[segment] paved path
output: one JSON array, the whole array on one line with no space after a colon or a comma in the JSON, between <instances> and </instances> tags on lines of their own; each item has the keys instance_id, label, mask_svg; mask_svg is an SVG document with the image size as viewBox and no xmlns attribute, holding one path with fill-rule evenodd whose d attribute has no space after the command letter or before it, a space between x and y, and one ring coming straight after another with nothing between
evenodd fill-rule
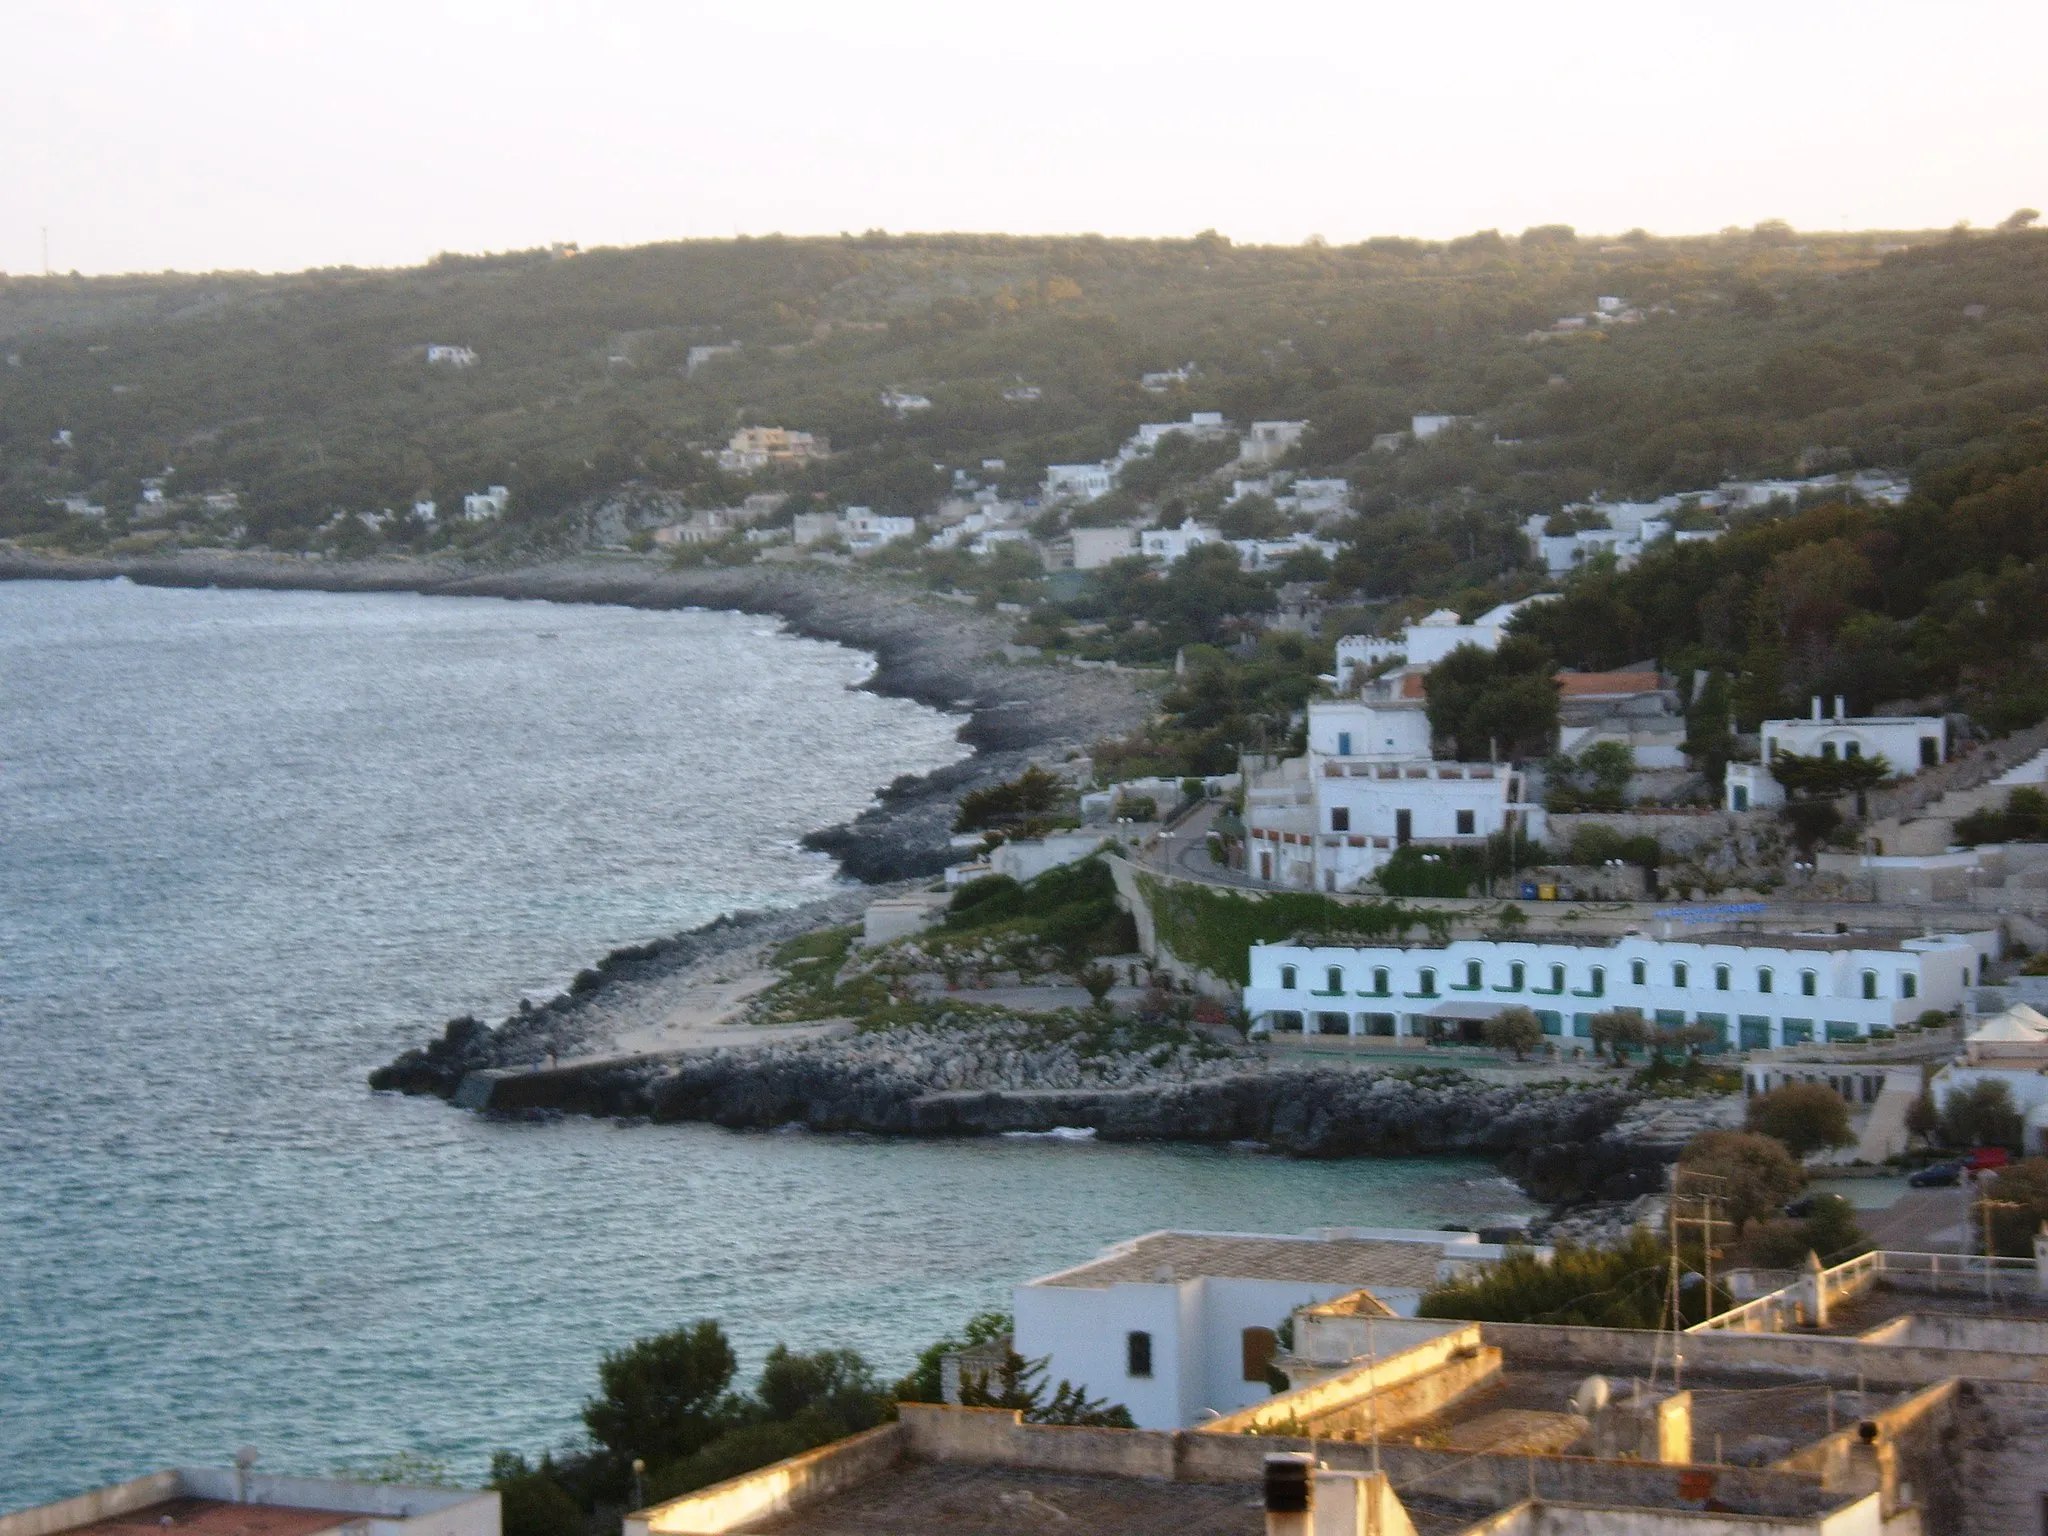
<instances>
[{"instance_id":1,"label":"paved path","mask_svg":"<svg viewBox=\"0 0 2048 1536\"><path fill-rule=\"evenodd\" d=\"M1870 1242L1877 1248L1905 1252L1957 1252L1966 1230L1972 1192L1966 1185L1955 1188L1907 1189L1889 1209L1859 1211L1859 1219Z\"/></svg>"}]
</instances>

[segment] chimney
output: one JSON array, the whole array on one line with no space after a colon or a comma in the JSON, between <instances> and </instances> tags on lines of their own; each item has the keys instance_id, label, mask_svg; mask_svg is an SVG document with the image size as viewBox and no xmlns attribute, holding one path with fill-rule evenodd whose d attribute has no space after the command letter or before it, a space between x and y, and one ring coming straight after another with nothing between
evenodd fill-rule
<instances>
[{"instance_id":1,"label":"chimney","mask_svg":"<svg viewBox=\"0 0 2048 1536\"><path fill-rule=\"evenodd\" d=\"M1847 719L1844 696L1837 695L1834 699L1834 714L1837 721Z\"/></svg>"},{"instance_id":2,"label":"chimney","mask_svg":"<svg viewBox=\"0 0 2048 1536\"><path fill-rule=\"evenodd\" d=\"M1823 701L1821 696L1812 696L1811 704L1813 721L1820 722L1823 718Z\"/></svg>"},{"instance_id":3,"label":"chimney","mask_svg":"<svg viewBox=\"0 0 2048 1536\"><path fill-rule=\"evenodd\" d=\"M1264 1499L1266 1536L1310 1536L1312 1528L1312 1483L1314 1458L1301 1452L1266 1455L1264 1462Z\"/></svg>"}]
</instances>

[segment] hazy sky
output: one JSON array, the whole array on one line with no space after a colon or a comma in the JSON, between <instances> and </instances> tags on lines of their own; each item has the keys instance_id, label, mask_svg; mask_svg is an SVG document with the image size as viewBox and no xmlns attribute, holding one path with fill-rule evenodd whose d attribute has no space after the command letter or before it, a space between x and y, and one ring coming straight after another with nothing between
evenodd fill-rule
<instances>
[{"instance_id":1,"label":"hazy sky","mask_svg":"<svg viewBox=\"0 0 2048 1536\"><path fill-rule=\"evenodd\" d=\"M1188 235L1209 226L1243 242L1449 234L1562 220L1587 231L1702 231L1779 216L1807 228L1987 225L2023 204L2048 207L2048 120L2039 87L2048 5L1975 0L1467 3L1278 3L860 0L656 4L635 0L6 0L0 19L9 66L0 96L0 271L40 271L42 226L55 270L270 269L419 262L439 250L503 250L563 240L595 245L745 233L955 229Z\"/></svg>"}]
</instances>

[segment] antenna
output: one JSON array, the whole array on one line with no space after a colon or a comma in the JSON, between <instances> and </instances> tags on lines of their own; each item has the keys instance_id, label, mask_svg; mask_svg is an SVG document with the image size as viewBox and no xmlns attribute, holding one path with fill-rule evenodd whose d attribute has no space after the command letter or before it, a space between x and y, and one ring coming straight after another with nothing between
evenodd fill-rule
<instances>
[{"instance_id":1,"label":"antenna","mask_svg":"<svg viewBox=\"0 0 2048 1536\"><path fill-rule=\"evenodd\" d=\"M47 224L41 226L42 268L43 275L47 277L51 275L51 270L49 256L49 234Z\"/></svg>"}]
</instances>

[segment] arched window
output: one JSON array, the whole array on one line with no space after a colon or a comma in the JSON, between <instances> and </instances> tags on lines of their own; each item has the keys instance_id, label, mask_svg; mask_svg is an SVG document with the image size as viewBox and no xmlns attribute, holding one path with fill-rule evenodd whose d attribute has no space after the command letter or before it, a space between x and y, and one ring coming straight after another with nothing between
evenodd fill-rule
<instances>
[{"instance_id":1,"label":"arched window","mask_svg":"<svg viewBox=\"0 0 2048 1536\"><path fill-rule=\"evenodd\" d=\"M1520 962L1512 962L1509 968L1509 991L1519 991L1523 989L1525 984L1525 965Z\"/></svg>"},{"instance_id":2,"label":"arched window","mask_svg":"<svg viewBox=\"0 0 2048 1536\"><path fill-rule=\"evenodd\" d=\"M1332 993L1341 992L1343 988L1343 972L1341 967L1333 966L1326 970L1326 990Z\"/></svg>"},{"instance_id":3,"label":"arched window","mask_svg":"<svg viewBox=\"0 0 2048 1536\"><path fill-rule=\"evenodd\" d=\"M1604 996L1605 978L1605 967L1593 966L1590 975L1591 984L1589 990L1592 996L1598 997Z\"/></svg>"},{"instance_id":4,"label":"arched window","mask_svg":"<svg viewBox=\"0 0 2048 1536\"><path fill-rule=\"evenodd\" d=\"M1757 989L1760 993L1769 994L1774 990L1774 974L1771 968L1763 967L1758 970L1757 977Z\"/></svg>"},{"instance_id":5,"label":"arched window","mask_svg":"<svg viewBox=\"0 0 2048 1536\"><path fill-rule=\"evenodd\" d=\"M1294 990L1297 985L1297 972L1296 967L1289 965L1283 965L1280 970L1280 985L1283 990Z\"/></svg>"},{"instance_id":6,"label":"arched window","mask_svg":"<svg viewBox=\"0 0 2048 1536\"><path fill-rule=\"evenodd\" d=\"M1419 973L1419 995L1426 997L1432 997L1437 995L1437 988L1436 984L1437 976L1435 970L1431 968L1423 968Z\"/></svg>"},{"instance_id":7,"label":"arched window","mask_svg":"<svg viewBox=\"0 0 2048 1536\"><path fill-rule=\"evenodd\" d=\"M1672 967L1672 985L1676 988L1683 989L1688 986L1688 977L1689 973L1687 964L1683 962L1675 962Z\"/></svg>"},{"instance_id":8,"label":"arched window","mask_svg":"<svg viewBox=\"0 0 2048 1536\"><path fill-rule=\"evenodd\" d=\"M1813 996L1817 994L1817 975L1815 971L1809 969L1800 971L1800 984L1801 994L1805 996Z\"/></svg>"},{"instance_id":9,"label":"arched window","mask_svg":"<svg viewBox=\"0 0 2048 1536\"><path fill-rule=\"evenodd\" d=\"M1384 996L1389 993L1389 971L1384 968L1376 968L1372 974L1372 984L1373 995Z\"/></svg>"},{"instance_id":10,"label":"arched window","mask_svg":"<svg viewBox=\"0 0 2048 1536\"><path fill-rule=\"evenodd\" d=\"M1468 988L1477 989L1482 985L1483 979L1481 962L1476 960L1466 961L1465 984Z\"/></svg>"},{"instance_id":11,"label":"arched window","mask_svg":"<svg viewBox=\"0 0 2048 1536\"><path fill-rule=\"evenodd\" d=\"M1878 976L1874 970L1866 970L1861 973L1862 993L1863 998L1873 1000L1878 997Z\"/></svg>"},{"instance_id":12,"label":"arched window","mask_svg":"<svg viewBox=\"0 0 2048 1536\"><path fill-rule=\"evenodd\" d=\"M1647 972L1647 965L1645 961L1639 959L1631 962L1631 984L1639 987L1646 984Z\"/></svg>"},{"instance_id":13,"label":"arched window","mask_svg":"<svg viewBox=\"0 0 2048 1536\"><path fill-rule=\"evenodd\" d=\"M1900 994L1903 999L1914 999L1917 995L1917 975L1910 973L1902 973L1900 977Z\"/></svg>"},{"instance_id":14,"label":"arched window","mask_svg":"<svg viewBox=\"0 0 2048 1536\"><path fill-rule=\"evenodd\" d=\"M1550 968L1550 990L1554 993L1561 993L1565 987L1565 967L1561 964L1553 964Z\"/></svg>"},{"instance_id":15,"label":"arched window","mask_svg":"<svg viewBox=\"0 0 2048 1536\"><path fill-rule=\"evenodd\" d=\"M1725 965L1717 965L1714 969L1714 984L1716 991L1729 991L1731 982L1730 968Z\"/></svg>"}]
</instances>

